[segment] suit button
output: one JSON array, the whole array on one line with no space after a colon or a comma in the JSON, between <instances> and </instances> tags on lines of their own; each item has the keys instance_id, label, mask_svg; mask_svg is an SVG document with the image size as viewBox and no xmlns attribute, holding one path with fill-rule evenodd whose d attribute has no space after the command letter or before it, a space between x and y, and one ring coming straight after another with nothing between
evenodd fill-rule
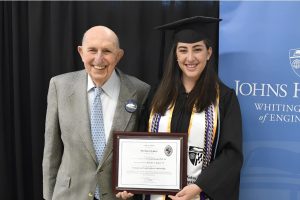
<instances>
[{"instance_id":1,"label":"suit button","mask_svg":"<svg viewBox=\"0 0 300 200\"><path fill-rule=\"evenodd\" d=\"M88 195L89 197L93 197L93 193L89 192Z\"/></svg>"}]
</instances>

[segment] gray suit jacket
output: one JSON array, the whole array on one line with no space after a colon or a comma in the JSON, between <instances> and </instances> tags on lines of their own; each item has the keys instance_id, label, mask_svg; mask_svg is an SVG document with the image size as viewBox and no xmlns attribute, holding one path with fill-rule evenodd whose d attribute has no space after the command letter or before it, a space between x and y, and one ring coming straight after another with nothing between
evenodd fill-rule
<instances>
[{"instance_id":1,"label":"gray suit jacket","mask_svg":"<svg viewBox=\"0 0 300 200\"><path fill-rule=\"evenodd\" d=\"M63 74L52 78L50 82L48 94L48 101L45 131L45 142L43 162L43 197L47 200L88 200L93 199L93 195L97 184L99 185L101 194L100 193L101 200L111 200L116 199L112 191L112 150L113 146L112 135L111 133L102 160L97 166L96 157L91 136L90 121L87 92L87 74L84 69L80 71ZM116 70L121 82L119 97L112 127L112 131L133 131L137 129L138 121L142 106L146 99L149 89L149 85L131 76L123 74L120 70ZM125 110L125 104L128 99L135 99L139 107L134 113L130 113Z\"/></svg>"}]
</instances>

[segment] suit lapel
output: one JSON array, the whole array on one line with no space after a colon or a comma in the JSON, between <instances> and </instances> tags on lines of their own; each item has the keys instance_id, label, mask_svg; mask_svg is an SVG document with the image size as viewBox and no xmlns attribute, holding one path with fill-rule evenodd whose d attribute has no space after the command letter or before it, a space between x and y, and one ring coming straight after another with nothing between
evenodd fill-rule
<instances>
[{"instance_id":1,"label":"suit lapel","mask_svg":"<svg viewBox=\"0 0 300 200\"><path fill-rule=\"evenodd\" d=\"M88 103L87 90L87 74L84 69L78 73L78 75L75 79L74 84L69 97L70 105L73 105L75 116L78 118L74 120L74 129L80 136L85 146L93 159L97 164L97 160L91 136L90 122L89 111Z\"/></svg>"},{"instance_id":2,"label":"suit lapel","mask_svg":"<svg viewBox=\"0 0 300 200\"><path fill-rule=\"evenodd\" d=\"M137 99L136 96L136 91L130 80L119 70L116 70L116 71L120 78L120 92L116 109L114 117L110 134L108 140L107 145L103 156L102 163L101 161L98 170L100 167L107 159L112 152L113 148L113 131L125 131L128 124L132 115L132 113L126 111L125 108L126 102L130 99Z\"/></svg>"},{"instance_id":3,"label":"suit lapel","mask_svg":"<svg viewBox=\"0 0 300 200\"><path fill-rule=\"evenodd\" d=\"M128 100L135 99L136 101L136 91L130 80L121 72L117 71L119 75L120 79L120 92L116 109L116 113L114 116L114 118L112 126L112 131L124 131L126 128L131 117L132 113L126 111L125 106Z\"/></svg>"}]
</instances>

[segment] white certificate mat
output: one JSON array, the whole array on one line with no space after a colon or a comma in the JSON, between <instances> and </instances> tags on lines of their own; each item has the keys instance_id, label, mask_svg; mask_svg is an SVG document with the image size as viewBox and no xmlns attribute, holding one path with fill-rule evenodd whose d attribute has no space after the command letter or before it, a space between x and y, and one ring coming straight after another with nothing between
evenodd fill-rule
<instances>
[{"instance_id":1,"label":"white certificate mat","mask_svg":"<svg viewBox=\"0 0 300 200\"><path fill-rule=\"evenodd\" d=\"M113 179L115 192L126 190L127 191L137 193L146 193L169 194L180 191L186 184L186 171L187 139L187 134L181 133L156 133L118 132L114 132L113 163Z\"/></svg>"},{"instance_id":2,"label":"white certificate mat","mask_svg":"<svg viewBox=\"0 0 300 200\"><path fill-rule=\"evenodd\" d=\"M180 150L180 145L181 145L179 140L141 139L119 139L119 178L118 183L119 187L150 188L180 189L180 153L178 153Z\"/></svg>"}]
</instances>

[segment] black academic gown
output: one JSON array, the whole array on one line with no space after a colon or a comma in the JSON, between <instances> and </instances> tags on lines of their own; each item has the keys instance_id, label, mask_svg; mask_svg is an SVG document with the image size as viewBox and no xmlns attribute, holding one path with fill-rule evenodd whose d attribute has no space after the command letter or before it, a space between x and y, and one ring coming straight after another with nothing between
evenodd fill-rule
<instances>
[{"instance_id":1,"label":"black academic gown","mask_svg":"<svg viewBox=\"0 0 300 200\"><path fill-rule=\"evenodd\" d=\"M213 152L216 152L207 168L202 171L195 182L207 195L212 200L239 200L239 194L240 172L243 163L242 144L242 126L240 109L238 101L234 91L226 86L222 83L220 83L220 96L219 100L220 118L220 122L218 127L219 131L219 139L215 138L213 146L214 146ZM171 132L187 132L192 109L187 109L185 105L188 95L182 91L180 91L179 96L175 105L172 117L171 126ZM143 117L140 128L143 132L147 130L147 125L150 113L149 102L151 102L154 92L152 91L149 96L148 102Z\"/></svg>"}]
</instances>

